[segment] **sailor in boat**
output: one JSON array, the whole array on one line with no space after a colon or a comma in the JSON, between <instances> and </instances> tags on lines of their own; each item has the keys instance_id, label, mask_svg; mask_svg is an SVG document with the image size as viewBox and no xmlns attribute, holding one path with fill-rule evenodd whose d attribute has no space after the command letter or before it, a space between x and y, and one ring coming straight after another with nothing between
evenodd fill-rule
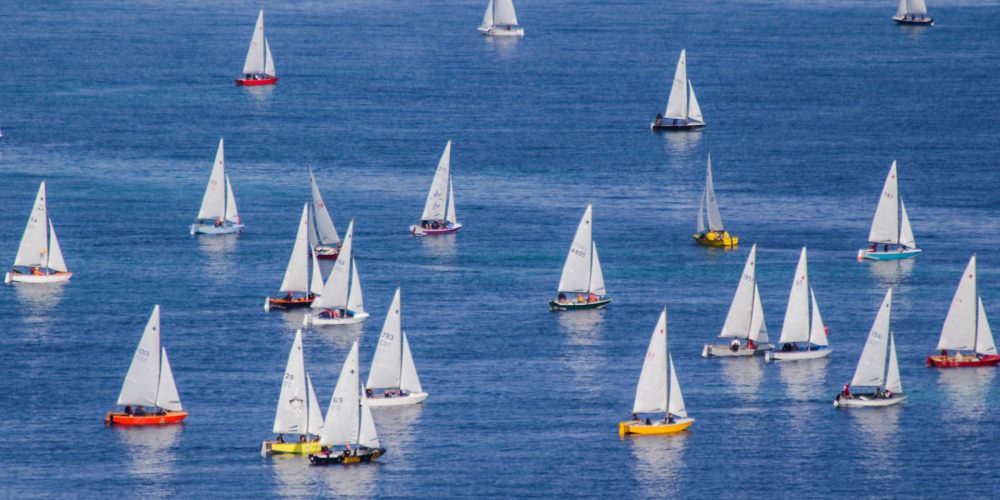
<instances>
[{"instance_id":1,"label":"sailor in boat","mask_svg":"<svg viewBox=\"0 0 1000 500\"><path fill-rule=\"evenodd\" d=\"M321 311L318 315L319 318L327 319L331 319L348 318L354 317L354 312L347 309L341 309L325 309Z\"/></svg>"},{"instance_id":2,"label":"sailor in boat","mask_svg":"<svg viewBox=\"0 0 1000 500\"><path fill-rule=\"evenodd\" d=\"M781 351L784 352L799 351L799 347L796 343L792 342L794 343L787 343L783 344Z\"/></svg>"},{"instance_id":3,"label":"sailor in boat","mask_svg":"<svg viewBox=\"0 0 1000 500\"><path fill-rule=\"evenodd\" d=\"M740 351L739 350L741 346L741 344L739 338L735 338L731 341L730 346L730 350L734 352Z\"/></svg>"},{"instance_id":4,"label":"sailor in boat","mask_svg":"<svg viewBox=\"0 0 1000 500\"><path fill-rule=\"evenodd\" d=\"M131 416L132 414L132 409L130 405L126 405L124 411L125 415L127 416Z\"/></svg>"},{"instance_id":5,"label":"sailor in boat","mask_svg":"<svg viewBox=\"0 0 1000 500\"><path fill-rule=\"evenodd\" d=\"M662 113L658 113L656 116L655 122L655 126L658 127L662 126L662 123L663 117Z\"/></svg>"},{"instance_id":6,"label":"sailor in boat","mask_svg":"<svg viewBox=\"0 0 1000 500\"><path fill-rule=\"evenodd\" d=\"M673 424L676 423L674 417L672 413L668 412L666 418L665 417L665 422L669 424Z\"/></svg>"}]
</instances>

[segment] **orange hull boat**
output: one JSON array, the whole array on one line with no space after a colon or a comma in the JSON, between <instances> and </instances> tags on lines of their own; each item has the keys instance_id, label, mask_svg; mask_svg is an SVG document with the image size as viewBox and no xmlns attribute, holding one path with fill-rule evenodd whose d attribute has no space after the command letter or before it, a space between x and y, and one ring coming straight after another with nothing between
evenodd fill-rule
<instances>
[{"instance_id":1,"label":"orange hull boat","mask_svg":"<svg viewBox=\"0 0 1000 500\"><path fill-rule=\"evenodd\" d=\"M973 367L996 366L1000 361L1000 355L989 355L978 357L968 356L958 360L951 356L936 355L927 357L927 366L942 368Z\"/></svg>"},{"instance_id":2,"label":"orange hull boat","mask_svg":"<svg viewBox=\"0 0 1000 500\"><path fill-rule=\"evenodd\" d=\"M139 416L126 414L122 412L111 412L107 413L104 420L105 424L111 426L115 425L132 426L155 425L165 425L181 423L189 414L186 412L182 411L180 412L168 412L159 415L153 414Z\"/></svg>"}]
</instances>

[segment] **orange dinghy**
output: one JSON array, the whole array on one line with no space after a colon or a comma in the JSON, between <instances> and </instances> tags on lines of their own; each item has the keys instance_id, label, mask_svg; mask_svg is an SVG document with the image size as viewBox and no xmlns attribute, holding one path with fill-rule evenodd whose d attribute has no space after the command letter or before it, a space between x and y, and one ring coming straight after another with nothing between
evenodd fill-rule
<instances>
[{"instance_id":1,"label":"orange dinghy","mask_svg":"<svg viewBox=\"0 0 1000 500\"><path fill-rule=\"evenodd\" d=\"M188 415L186 411L172 412L169 411L156 414L139 416L122 412L111 412L107 413L104 420L105 424L111 426L115 425L128 426L159 425L163 425L176 424L182 422Z\"/></svg>"}]
</instances>

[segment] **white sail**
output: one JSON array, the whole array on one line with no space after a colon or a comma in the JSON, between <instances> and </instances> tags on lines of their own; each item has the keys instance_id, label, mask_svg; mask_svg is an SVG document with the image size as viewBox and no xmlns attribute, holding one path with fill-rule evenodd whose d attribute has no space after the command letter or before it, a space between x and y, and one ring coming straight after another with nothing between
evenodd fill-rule
<instances>
[{"instance_id":1,"label":"white sail","mask_svg":"<svg viewBox=\"0 0 1000 500\"><path fill-rule=\"evenodd\" d=\"M366 385L367 388L399 388L401 384L402 352L401 316L400 290L398 287L387 313L372 362Z\"/></svg>"},{"instance_id":2,"label":"white sail","mask_svg":"<svg viewBox=\"0 0 1000 500\"><path fill-rule=\"evenodd\" d=\"M156 304L149 319L135 353L116 404L120 406L131 405L156 406L157 400L157 391L159 386L161 353L160 344L160 307Z\"/></svg>"},{"instance_id":3,"label":"white sail","mask_svg":"<svg viewBox=\"0 0 1000 500\"><path fill-rule=\"evenodd\" d=\"M310 376L306 372L306 377L308 393L308 434L319 436L321 433L324 425L322 412Z\"/></svg>"},{"instance_id":4,"label":"white sail","mask_svg":"<svg viewBox=\"0 0 1000 500\"><path fill-rule=\"evenodd\" d=\"M591 225L592 213L592 206L588 205L577 229L563 269L558 288L559 292L587 293L589 288L592 259L591 255L592 243L592 229Z\"/></svg>"},{"instance_id":5,"label":"white sail","mask_svg":"<svg viewBox=\"0 0 1000 500\"><path fill-rule=\"evenodd\" d=\"M704 234L706 231L704 211L705 213L705 192L703 189L699 202L697 220L697 230L698 234Z\"/></svg>"},{"instance_id":6,"label":"white sail","mask_svg":"<svg viewBox=\"0 0 1000 500\"><path fill-rule=\"evenodd\" d=\"M248 51L246 57L243 69L243 74L258 74L265 72L265 49L264 26L264 17L263 10L260 10Z\"/></svg>"},{"instance_id":7,"label":"white sail","mask_svg":"<svg viewBox=\"0 0 1000 500\"><path fill-rule=\"evenodd\" d=\"M367 398L362 397L361 402L361 419L359 432L357 442L362 446L370 448L380 448L380 444L370 407L367 403Z\"/></svg>"},{"instance_id":8,"label":"white sail","mask_svg":"<svg viewBox=\"0 0 1000 500\"><path fill-rule=\"evenodd\" d=\"M709 151L706 170L706 180L705 197L709 229L715 231L724 231L724 227L719 210L716 197L714 190L714 184L712 170L711 156Z\"/></svg>"},{"instance_id":9,"label":"white sail","mask_svg":"<svg viewBox=\"0 0 1000 500\"><path fill-rule=\"evenodd\" d=\"M976 346L975 351L980 354L987 355L996 355L998 354L992 333L981 297L978 299L978 315L976 341Z\"/></svg>"},{"instance_id":10,"label":"white sail","mask_svg":"<svg viewBox=\"0 0 1000 500\"><path fill-rule=\"evenodd\" d=\"M34 205L20 243L15 259L14 266L44 267L49 260L48 256L47 233L47 223L46 186L44 180L39 186Z\"/></svg>"},{"instance_id":11,"label":"white sail","mask_svg":"<svg viewBox=\"0 0 1000 500\"><path fill-rule=\"evenodd\" d=\"M494 25L518 25L518 22L512 0L495 0Z\"/></svg>"},{"instance_id":12,"label":"white sail","mask_svg":"<svg viewBox=\"0 0 1000 500\"><path fill-rule=\"evenodd\" d=\"M458 224L456 212L456 208L455 204L453 183L451 178L449 175L449 190L448 203L446 213L446 220L454 224Z\"/></svg>"},{"instance_id":13,"label":"white sail","mask_svg":"<svg viewBox=\"0 0 1000 500\"><path fill-rule=\"evenodd\" d=\"M903 392L900 375L893 333L890 332L889 357L885 388L894 393L898 394Z\"/></svg>"},{"instance_id":14,"label":"white sail","mask_svg":"<svg viewBox=\"0 0 1000 500\"><path fill-rule=\"evenodd\" d=\"M324 285L321 268L315 252L310 251L312 264L312 274L310 288L311 293L317 296L321 295L323 291Z\"/></svg>"},{"instance_id":15,"label":"white sail","mask_svg":"<svg viewBox=\"0 0 1000 500\"><path fill-rule=\"evenodd\" d=\"M687 81L686 64L686 51L682 49L676 68L671 90L664 116L671 119L679 119L686 120L688 117Z\"/></svg>"},{"instance_id":16,"label":"white sail","mask_svg":"<svg viewBox=\"0 0 1000 500\"><path fill-rule=\"evenodd\" d=\"M214 164L198 215L198 220L215 220L223 218L225 214L225 200L226 196L225 185L224 146L224 141L221 137L220 140Z\"/></svg>"},{"instance_id":17,"label":"white sail","mask_svg":"<svg viewBox=\"0 0 1000 500\"><path fill-rule=\"evenodd\" d=\"M350 290L347 303L347 309L352 311L356 314L364 312L362 289L356 262L352 259L352 276Z\"/></svg>"},{"instance_id":18,"label":"white sail","mask_svg":"<svg viewBox=\"0 0 1000 500\"><path fill-rule=\"evenodd\" d=\"M779 343L806 342L810 339L809 318L809 293L807 251L803 246L793 280L780 336Z\"/></svg>"},{"instance_id":19,"label":"white sail","mask_svg":"<svg viewBox=\"0 0 1000 500\"><path fill-rule=\"evenodd\" d=\"M810 287L810 292L812 300L812 321L810 331L809 342L814 345L819 346L828 346L829 342L826 333L826 331L814 293Z\"/></svg>"},{"instance_id":20,"label":"white sail","mask_svg":"<svg viewBox=\"0 0 1000 500\"><path fill-rule=\"evenodd\" d=\"M894 244L898 243L899 229L899 209L896 160L894 161L887 176L875 214L868 239L869 242Z\"/></svg>"},{"instance_id":21,"label":"white sail","mask_svg":"<svg viewBox=\"0 0 1000 500\"><path fill-rule=\"evenodd\" d=\"M280 291L287 292L309 292L309 285L310 248L308 246L308 205L304 205L293 249L281 284Z\"/></svg>"},{"instance_id":22,"label":"white sail","mask_svg":"<svg viewBox=\"0 0 1000 500\"><path fill-rule=\"evenodd\" d=\"M264 40L265 52L265 69L264 73L272 76L276 75L276 73L273 59L266 36Z\"/></svg>"},{"instance_id":23,"label":"white sail","mask_svg":"<svg viewBox=\"0 0 1000 500\"><path fill-rule=\"evenodd\" d=\"M482 28L488 28L494 26L493 16L494 8L494 4L493 0L489 0L481 25Z\"/></svg>"},{"instance_id":24,"label":"white sail","mask_svg":"<svg viewBox=\"0 0 1000 500\"><path fill-rule=\"evenodd\" d=\"M352 219L348 227L339 256L324 286L321 296L312 303L311 308L324 308L329 309L346 307L348 296L348 290L352 255L352 245L354 224Z\"/></svg>"},{"instance_id":25,"label":"white sail","mask_svg":"<svg viewBox=\"0 0 1000 500\"><path fill-rule=\"evenodd\" d=\"M902 198L900 198L901 221L899 241L900 244L909 248L916 248L915 238L911 227L909 218L904 204Z\"/></svg>"},{"instance_id":26,"label":"white sail","mask_svg":"<svg viewBox=\"0 0 1000 500\"><path fill-rule=\"evenodd\" d=\"M907 13L917 15L927 15L927 9L924 0L907 0Z\"/></svg>"},{"instance_id":27,"label":"white sail","mask_svg":"<svg viewBox=\"0 0 1000 500\"><path fill-rule=\"evenodd\" d=\"M421 384L417 373L408 341L408 337L404 332L402 335L403 340L402 363L401 370L400 389L412 393L418 393L423 392Z\"/></svg>"},{"instance_id":28,"label":"white sail","mask_svg":"<svg viewBox=\"0 0 1000 500\"><path fill-rule=\"evenodd\" d=\"M690 80L688 80L689 100L689 108L688 115L691 120L699 122L704 122L703 116Z\"/></svg>"},{"instance_id":29,"label":"white sail","mask_svg":"<svg viewBox=\"0 0 1000 500\"><path fill-rule=\"evenodd\" d=\"M750 337L751 316L754 308L755 272L756 245L753 245L745 265L743 272L728 313L720 336L732 338L746 338Z\"/></svg>"},{"instance_id":30,"label":"white sail","mask_svg":"<svg viewBox=\"0 0 1000 500\"><path fill-rule=\"evenodd\" d=\"M592 250L593 260L591 268L591 272L589 288L589 292L599 296L603 296L607 293L602 270L599 259L596 246L596 242L592 242Z\"/></svg>"},{"instance_id":31,"label":"white sail","mask_svg":"<svg viewBox=\"0 0 1000 500\"><path fill-rule=\"evenodd\" d=\"M161 369L157 391L156 406L169 411L182 411L182 407L177 389L165 348L161 348Z\"/></svg>"},{"instance_id":32,"label":"white sail","mask_svg":"<svg viewBox=\"0 0 1000 500\"><path fill-rule=\"evenodd\" d=\"M766 327L764 314L758 286L754 284L754 301L750 327L750 334L749 339L759 343L765 343L769 342L768 332Z\"/></svg>"},{"instance_id":33,"label":"white sail","mask_svg":"<svg viewBox=\"0 0 1000 500\"><path fill-rule=\"evenodd\" d=\"M305 370L302 333L299 329L295 335L286 365L275 416L272 433L281 434L305 434L308 430L309 407L306 371Z\"/></svg>"},{"instance_id":34,"label":"white sail","mask_svg":"<svg viewBox=\"0 0 1000 500\"><path fill-rule=\"evenodd\" d=\"M451 141L448 141L440 159L433 181L426 200L424 209L421 218L423 220L445 220L445 215L450 175L450 163Z\"/></svg>"},{"instance_id":35,"label":"white sail","mask_svg":"<svg viewBox=\"0 0 1000 500\"><path fill-rule=\"evenodd\" d=\"M633 409L633 413L655 413L667 411L668 384L667 375L667 343L666 320L666 308L664 308L652 333L637 387Z\"/></svg>"},{"instance_id":36,"label":"white sail","mask_svg":"<svg viewBox=\"0 0 1000 500\"><path fill-rule=\"evenodd\" d=\"M321 445L332 446L344 445L357 442L359 427L360 394L359 389L360 381L358 361L358 343L354 342L342 368L329 405L320 437Z\"/></svg>"},{"instance_id":37,"label":"white sail","mask_svg":"<svg viewBox=\"0 0 1000 500\"><path fill-rule=\"evenodd\" d=\"M318 240L325 245L335 245L340 243L341 241L321 194L316 180L311 168L309 168L309 173L311 186L312 200L314 211L314 218L316 227L318 230ZM316 246L314 242L313 246Z\"/></svg>"},{"instance_id":38,"label":"white sail","mask_svg":"<svg viewBox=\"0 0 1000 500\"><path fill-rule=\"evenodd\" d=\"M228 175L225 176L226 182L226 210L225 219L235 224L239 224L240 219L234 194L233 195L232 185Z\"/></svg>"},{"instance_id":39,"label":"white sail","mask_svg":"<svg viewBox=\"0 0 1000 500\"><path fill-rule=\"evenodd\" d=\"M896 13L896 17L900 17L904 16L907 12L907 0L899 0L899 2Z\"/></svg>"},{"instance_id":40,"label":"white sail","mask_svg":"<svg viewBox=\"0 0 1000 500\"><path fill-rule=\"evenodd\" d=\"M65 263L62 251L52 224L50 219L49 224L50 235L49 240L49 250L48 267L53 270L61 272L67 272L68 269Z\"/></svg>"},{"instance_id":41,"label":"white sail","mask_svg":"<svg viewBox=\"0 0 1000 500\"><path fill-rule=\"evenodd\" d=\"M968 350L974 349L975 343L977 312L976 256L973 255L962 275L951 304L942 329L937 349Z\"/></svg>"},{"instance_id":42,"label":"white sail","mask_svg":"<svg viewBox=\"0 0 1000 500\"><path fill-rule=\"evenodd\" d=\"M852 380L850 385L865 387L881 387L885 381L886 365L886 353L890 334L889 330L892 295L891 287L886 294L871 329Z\"/></svg>"},{"instance_id":43,"label":"white sail","mask_svg":"<svg viewBox=\"0 0 1000 500\"><path fill-rule=\"evenodd\" d=\"M668 401L668 411L675 416L684 418L688 417L683 397L677 376L672 356L668 354L670 377L670 389Z\"/></svg>"}]
</instances>

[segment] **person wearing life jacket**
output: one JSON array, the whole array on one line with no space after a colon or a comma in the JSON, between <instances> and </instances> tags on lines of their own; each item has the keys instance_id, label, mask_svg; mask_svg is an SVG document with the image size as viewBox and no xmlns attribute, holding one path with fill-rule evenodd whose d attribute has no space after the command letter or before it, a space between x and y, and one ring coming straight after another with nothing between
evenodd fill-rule
<instances>
[{"instance_id":1,"label":"person wearing life jacket","mask_svg":"<svg viewBox=\"0 0 1000 500\"><path fill-rule=\"evenodd\" d=\"M841 395L842 397L849 398L851 397L850 386L850 384L845 384L845 385L842 390Z\"/></svg>"}]
</instances>

